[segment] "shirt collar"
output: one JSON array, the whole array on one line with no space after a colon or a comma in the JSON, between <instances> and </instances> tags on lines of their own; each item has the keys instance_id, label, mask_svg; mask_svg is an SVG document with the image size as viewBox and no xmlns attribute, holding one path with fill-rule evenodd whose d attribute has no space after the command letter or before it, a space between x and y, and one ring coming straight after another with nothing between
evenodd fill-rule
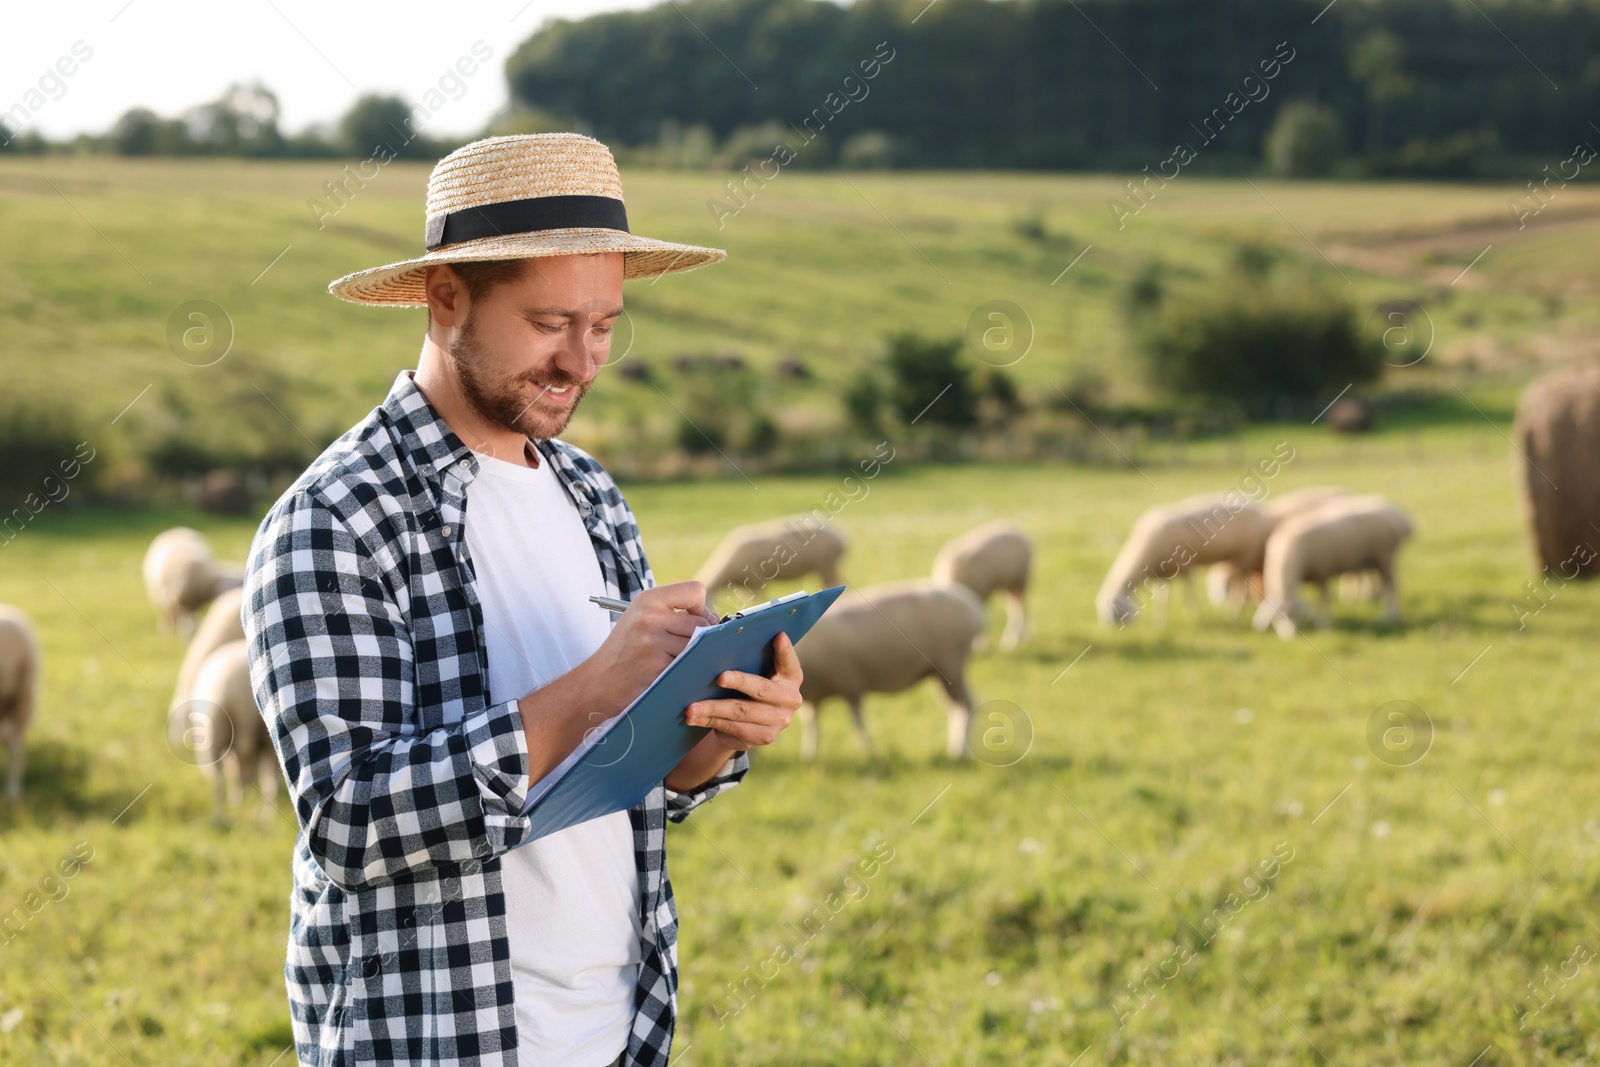
<instances>
[{"instance_id":1,"label":"shirt collar","mask_svg":"<svg viewBox=\"0 0 1600 1067\"><path fill-rule=\"evenodd\" d=\"M416 469L442 485L449 478L460 496L481 470L480 459L448 426L416 385L412 368L398 374L381 408L399 436L401 449ZM560 480L574 500L587 523L596 510L597 493L567 456L551 441L537 440L532 442L544 462L549 462Z\"/></svg>"},{"instance_id":2,"label":"shirt collar","mask_svg":"<svg viewBox=\"0 0 1600 1067\"><path fill-rule=\"evenodd\" d=\"M454 468L459 468L469 481L479 468L472 452L439 416L414 382L414 370L406 369L398 374L382 406L383 411L397 432L401 449L416 469L438 479Z\"/></svg>"}]
</instances>

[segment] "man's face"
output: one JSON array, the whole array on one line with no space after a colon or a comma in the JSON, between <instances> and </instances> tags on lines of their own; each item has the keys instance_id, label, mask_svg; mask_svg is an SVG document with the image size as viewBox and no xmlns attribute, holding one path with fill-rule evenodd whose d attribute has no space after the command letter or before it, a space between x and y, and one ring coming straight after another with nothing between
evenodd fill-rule
<instances>
[{"instance_id":1,"label":"man's face","mask_svg":"<svg viewBox=\"0 0 1600 1067\"><path fill-rule=\"evenodd\" d=\"M617 252L544 257L528 261L519 279L493 286L480 300L471 303L466 319L456 330L447 351L466 398L486 420L531 438L546 439L558 436L568 424L586 390L609 357L612 326L622 311L623 254Z\"/></svg>"}]
</instances>

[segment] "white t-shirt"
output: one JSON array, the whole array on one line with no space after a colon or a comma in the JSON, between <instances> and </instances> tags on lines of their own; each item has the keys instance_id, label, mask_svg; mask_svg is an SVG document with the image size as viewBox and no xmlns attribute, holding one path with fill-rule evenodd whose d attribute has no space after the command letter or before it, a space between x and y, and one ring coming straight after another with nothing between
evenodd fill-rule
<instances>
[{"instance_id":1,"label":"white t-shirt","mask_svg":"<svg viewBox=\"0 0 1600 1067\"><path fill-rule=\"evenodd\" d=\"M541 1067L587 1067L607 1063L625 1048L632 1024L640 951L640 894L631 821L624 811L553 833L505 854L502 865L520 1064ZM596 650L609 633L611 615L587 599L606 590L591 541L572 500L544 456L536 469L479 454L481 473L467 488L466 537L485 619L490 691L497 702L522 697L572 669Z\"/></svg>"}]
</instances>

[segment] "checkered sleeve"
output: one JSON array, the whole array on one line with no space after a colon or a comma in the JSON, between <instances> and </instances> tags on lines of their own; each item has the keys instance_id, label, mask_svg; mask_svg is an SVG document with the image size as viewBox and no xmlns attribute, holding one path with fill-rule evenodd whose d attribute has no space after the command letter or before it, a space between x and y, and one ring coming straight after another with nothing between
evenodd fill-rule
<instances>
[{"instance_id":1,"label":"checkered sleeve","mask_svg":"<svg viewBox=\"0 0 1600 1067\"><path fill-rule=\"evenodd\" d=\"M745 777L750 765L748 753L741 751L732 756L712 778L694 789L683 793L675 792L669 788L665 790L667 818L673 822L682 822L692 810L719 793L735 786Z\"/></svg>"},{"instance_id":2,"label":"checkered sleeve","mask_svg":"<svg viewBox=\"0 0 1600 1067\"><path fill-rule=\"evenodd\" d=\"M373 554L394 549L379 538L363 539L311 489L286 497L262 525L247 570L245 619L256 700L269 726L309 850L331 880L347 890L363 889L430 868L501 854L525 840L528 828L516 786L528 773L526 740L515 701L470 710L459 720L424 729L415 706L416 652L406 615Z\"/></svg>"}]
</instances>

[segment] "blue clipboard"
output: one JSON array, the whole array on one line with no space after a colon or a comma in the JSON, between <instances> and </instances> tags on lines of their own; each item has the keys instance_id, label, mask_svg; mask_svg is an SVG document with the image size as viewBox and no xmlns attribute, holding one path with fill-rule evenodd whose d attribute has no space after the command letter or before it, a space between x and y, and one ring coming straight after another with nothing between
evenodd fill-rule
<instances>
[{"instance_id":1,"label":"blue clipboard","mask_svg":"<svg viewBox=\"0 0 1600 1067\"><path fill-rule=\"evenodd\" d=\"M643 800L711 729L687 725L683 711L696 700L740 695L712 682L724 669L769 675L775 666L771 643L781 630L796 644L844 590L840 585L814 594L798 593L735 613L720 623L698 629L690 643L629 707L590 734L571 755L530 789L523 811L533 819L530 841L589 820L632 808Z\"/></svg>"}]
</instances>

